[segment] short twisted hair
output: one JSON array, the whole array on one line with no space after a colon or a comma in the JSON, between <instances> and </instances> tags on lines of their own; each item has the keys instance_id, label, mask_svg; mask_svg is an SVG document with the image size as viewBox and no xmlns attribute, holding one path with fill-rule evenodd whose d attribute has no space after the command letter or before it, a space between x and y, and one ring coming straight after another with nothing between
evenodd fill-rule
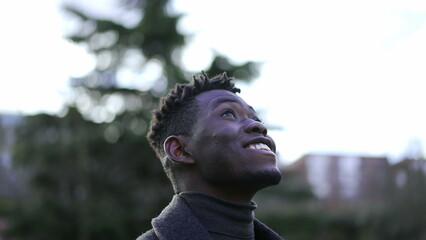
<instances>
[{"instance_id":1,"label":"short twisted hair","mask_svg":"<svg viewBox=\"0 0 426 240\"><path fill-rule=\"evenodd\" d=\"M153 111L153 114L148 135L148 140L151 146L155 151L157 155L160 159L164 158L165 154L163 147L164 142L170 135L180 135L191 136L194 124L197 119L197 115L199 107L195 101L195 97L202 92L218 89L223 89L235 93L240 92L240 89L235 87L232 78L228 77L225 73L210 78L203 72L198 78L194 75L192 83L183 84L179 84L164 97L160 101L159 109Z\"/></svg>"}]
</instances>

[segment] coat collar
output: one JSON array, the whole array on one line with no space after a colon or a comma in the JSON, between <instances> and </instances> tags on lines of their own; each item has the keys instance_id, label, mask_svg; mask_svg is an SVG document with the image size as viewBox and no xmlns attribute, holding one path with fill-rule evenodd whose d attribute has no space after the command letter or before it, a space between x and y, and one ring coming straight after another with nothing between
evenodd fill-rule
<instances>
[{"instance_id":1,"label":"coat collar","mask_svg":"<svg viewBox=\"0 0 426 240\"><path fill-rule=\"evenodd\" d=\"M206 229L201 224L195 216L185 201L177 195L175 195L170 203L161 213L158 217L152 220L152 225L156 235L161 240L212 240L212 238ZM283 239L272 230L256 219L254 219L254 228L256 239L281 240Z\"/></svg>"},{"instance_id":2,"label":"coat collar","mask_svg":"<svg viewBox=\"0 0 426 240\"><path fill-rule=\"evenodd\" d=\"M201 224L193 214L189 207L182 198L177 195L175 195L170 203L161 213L157 218L153 219L152 224L154 230L156 234L159 239L165 239L169 240L174 239L179 239L186 240L184 239L204 240L208 240L212 239L207 231Z\"/></svg>"}]
</instances>

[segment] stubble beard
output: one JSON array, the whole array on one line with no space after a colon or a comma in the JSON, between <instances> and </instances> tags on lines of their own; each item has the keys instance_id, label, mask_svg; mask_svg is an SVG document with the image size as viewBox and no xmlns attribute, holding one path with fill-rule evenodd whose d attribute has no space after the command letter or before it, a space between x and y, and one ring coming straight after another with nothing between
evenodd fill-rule
<instances>
[{"instance_id":1,"label":"stubble beard","mask_svg":"<svg viewBox=\"0 0 426 240\"><path fill-rule=\"evenodd\" d=\"M228 189L233 189L238 192L239 190L252 192L256 192L264 188L275 185L279 184L281 180L281 172L276 168L274 169L270 169L261 171L251 172L243 172L231 175L218 175L210 182L216 185Z\"/></svg>"},{"instance_id":2,"label":"stubble beard","mask_svg":"<svg viewBox=\"0 0 426 240\"><path fill-rule=\"evenodd\" d=\"M267 170L254 172L244 172L236 174L229 178L222 178L216 182L223 187L229 189L233 189L235 193L240 191L245 192L251 192L254 194L258 191L264 188L275 185L279 184L282 178L281 173L278 169L271 169Z\"/></svg>"},{"instance_id":3,"label":"stubble beard","mask_svg":"<svg viewBox=\"0 0 426 240\"><path fill-rule=\"evenodd\" d=\"M243 185L252 186L257 189L260 190L260 189L279 184L281 180L281 174L279 170L277 169L273 169L275 170L267 170L259 172L251 172L244 174L240 177L240 184Z\"/></svg>"}]
</instances>

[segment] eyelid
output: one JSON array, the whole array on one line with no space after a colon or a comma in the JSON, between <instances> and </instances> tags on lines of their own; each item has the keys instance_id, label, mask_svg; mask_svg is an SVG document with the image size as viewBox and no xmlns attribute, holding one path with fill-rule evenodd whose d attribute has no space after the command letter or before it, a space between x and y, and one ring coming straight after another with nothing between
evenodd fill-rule
<instances>
[{"instance_id":1,"label":"eyelid","mask_svg":"<svg viewBox=\"0 0 426 240\"><path fill-rule=\"evenodd\" d=\"M235 112L231 109L225 109L221 112L221 116L222 116L227 113L231 113L235 119L236 117L236 116Z\"/></svg>"},{"instance_id":2,"label":"eyelid","mask_svg":"<svg viewBox=\"0 0 426 240\"><path fill-rule=\"evenodd\" d=\"M258 117L256 116L252 118L252 119L261 123L263 123L263 121Z\"/></svg>"},{"instance_id":3,"label":"eyelid","mask_svg":"<svg viewBox=\"0 0 426 240\"><path fill-rule=\"evenodd\" d=\"M233 109L227 108L223 110L222 109L220 116L222 116L227 113L231 113L235 119L236 117L237 119L237 115L236 113ZM251 118L252 120L262 123L264 122L256 115L253 115L255 116Z\"/></svg>"}]
</instances>

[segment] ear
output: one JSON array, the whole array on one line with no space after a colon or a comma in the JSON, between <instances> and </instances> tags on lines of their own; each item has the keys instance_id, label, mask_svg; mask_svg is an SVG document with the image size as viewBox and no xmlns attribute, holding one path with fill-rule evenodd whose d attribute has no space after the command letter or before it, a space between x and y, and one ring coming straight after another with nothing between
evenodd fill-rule
<instances>
[{"instance_id":1,"label":"ear","mask_svg":"<svg viewBox=\"0 0 426 240\"><path fill-rule=\"evenodd\" d=\"M186 142L189 139L183 136L176 136L172 135L167 138L164 143L164 150L168 158L172 160L174 162L180 164L194 164L195 162L189 153L185 151Z\"/></svg>"}]
</instances>

